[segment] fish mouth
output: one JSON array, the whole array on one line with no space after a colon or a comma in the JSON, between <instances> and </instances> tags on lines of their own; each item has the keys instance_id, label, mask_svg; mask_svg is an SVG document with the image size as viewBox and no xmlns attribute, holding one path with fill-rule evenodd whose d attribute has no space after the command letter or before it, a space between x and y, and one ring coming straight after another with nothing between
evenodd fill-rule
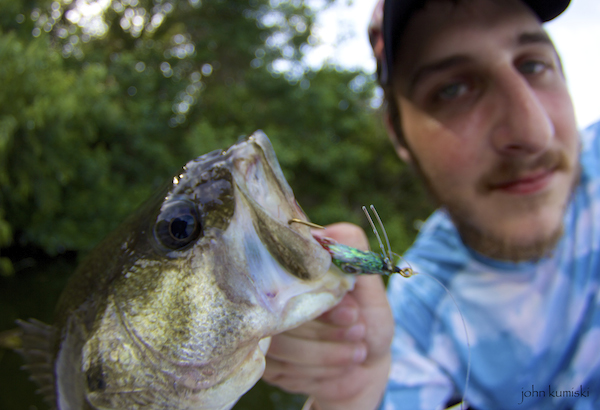
<instances>
[{"instance_id":1,"label":"fish mouth","mask_svg":"<svg viewBox=\"0 0 600 410\"><path fill-rule=\"evenodd\" d=\"M231 147L228 151L235 151L232 163L238 172L234 173L237 186L246 198L252 200L252 205L258 205L267 212L271 218L285 225L289 220L294 218L306 221L306 216L296 201L292 190L285 177L275 154L273 146L267 136L260 130L254 133L245 140Z\"/></svg>"},{"instance_id":2,"label":"fish mouth","mask_svg":"<svg viewBox=\"0 0 600 410\"><path fill-rule=\"evenodd\" d=\"M309 221L298 204L277 160L274 150L267 136L261 131L257 131L241 143L236 144L236 154L232 162L237 172L233 172L235 182L244 201L253 214L253 225L262 243L266 246L273 258L291 274L303 280L308 280L320 277L326 273L331 263L330 256L313 237L308 226L297 223L290 224L290 220Z\"/></svg>"},{"instance_id":3,"label":"fish mouth","mask_svg":"<svg viewBox=\"0 0 600 410\"><path fill-rule=\"evenodd\" d=\"M304 221L308 219L298 204L282 172L270 142L262 132L258 131L239 145L238 155L232 162L234 168L232 172L236 186L236 201L237 232L230 235L242 235L242 251L245 255L247 275L258 303L266 309L276 323L268 326L262 336L272 335L296 326L317 316L336 304L354 284L353 278L343 274L333 266L331 256L312 235L310 227L300 223L290 223L290 221Z\"/></svg>"}]
</instances>

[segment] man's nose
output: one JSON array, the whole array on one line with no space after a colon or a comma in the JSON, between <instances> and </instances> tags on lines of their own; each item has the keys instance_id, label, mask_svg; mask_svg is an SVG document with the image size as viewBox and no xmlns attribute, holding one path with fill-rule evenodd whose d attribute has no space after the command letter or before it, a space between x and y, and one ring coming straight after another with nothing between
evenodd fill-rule
<instances>
[{"instance_id":1,"label":"man's nose","mask_svg":"<svg viewBox=\"0 0 600 410\"><path fill-rule=\"evenodd\" d=\"M554 136L554 126L549 115L540 98L543 91L538 91L520 74L514 72L506 76L497 85L498 110L500 114L492 135L492 143L494 147L501 155L517 157L521 156L534 155L548 148Z\"/></svg>"}]
</instances>

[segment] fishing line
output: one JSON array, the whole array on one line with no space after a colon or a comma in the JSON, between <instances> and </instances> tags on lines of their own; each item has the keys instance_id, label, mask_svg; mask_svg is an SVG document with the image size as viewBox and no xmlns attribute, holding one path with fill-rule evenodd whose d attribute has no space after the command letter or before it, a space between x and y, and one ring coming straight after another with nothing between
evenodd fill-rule
<instances>
[{"instance_id":1,"label":"fishing line","mask_svg":"<svg viewBox=\"0 0 600 410\"><path fill-rule=\"evenodd\" d=\"M432 279L440 285L446 292L451 299L460 315L466 339L467 347L467 358L468 356L465 384L465 386L460 405L460 409L464 410L463 405L469 405L466 401L466 393L467 393L470 376L471 356L471 348L467 328L465 319L459 306L454 297L447 287L439 280L433 276L425 272L420 273ZM456 408L456 405L451 407L445 410L451 410L452 408Z\"/></svg>"},{"instance_id":2,"label":"fishing line","mask_svg":"<svg viewBox=\"0 0 600 410\"><path fill-rule=\"evenodd\" d=\"M413 270L409 262L404 259L403 257L392 252L387 233L381 219L374 206L371 203L370 208L376 218L384 236L387 247L387 252L385 249L376 227L365 205L362 209L366 216L379 244L383 257L391 272L392 271L391 264L393 259L393 255L397 255L399 259L402 259L408 266L408 270L409 274L405 274L407 269L400 269L400 274L405 277L408 277L418 273ZM466 399L466 395L468 388L470 376L471 358L471 348L465 319L459 306L456 300L448 288L439 280L426 272L420 273L432 279L443 288L451 299L457 310L461 319L465 335L467 346L467 365L465 383L465 387L463 393L461 402L445 410L458 409L459 404L461 410L465 410L464 406L468 406Z\"/></svg>"}]
</instances>

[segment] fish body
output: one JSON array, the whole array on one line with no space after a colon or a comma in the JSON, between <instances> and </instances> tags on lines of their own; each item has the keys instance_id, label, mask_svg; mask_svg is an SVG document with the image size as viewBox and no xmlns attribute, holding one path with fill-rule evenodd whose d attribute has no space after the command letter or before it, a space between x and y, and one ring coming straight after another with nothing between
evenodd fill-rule
<instances>
[{"instance_id":1,"label":"fish body","mask_svg":"<svg viewBox=\"0 0 600 410\"><path fill-rule=\"evenodd\" d=\"M259 131L224 151L214 151L191 161L157 194L103 241L83 262L71 278L58 303L55 323L50 326L34 320L20 322L23 333L23 354L33 378L41 387L40 391L57 408L63 410L96 409L176 409L227 410L262 376L270 337L312 319L335 305L353 285L354 277L343 273L331 263L331 256L312 236L308 227L299 224L289 225L289 219L307 220L284 177L268 138Z\"/></svg>"}]
</instances>

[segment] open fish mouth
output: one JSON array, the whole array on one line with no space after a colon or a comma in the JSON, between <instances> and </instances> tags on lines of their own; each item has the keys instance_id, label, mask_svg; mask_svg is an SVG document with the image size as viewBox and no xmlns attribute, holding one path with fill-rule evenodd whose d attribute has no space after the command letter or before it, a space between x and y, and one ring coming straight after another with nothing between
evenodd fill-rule
<instances>
[{"instance_id":1,"label":"open fish mouth","mask_svg":"<svg viewBox=\"0 0 600 410\"><path fill-rule=\"evenodd\" d=\"M236 156L232 161L237 172L233 172L236 185L253 213L252 221L261 241L267 248L273 257L290 273L304 280L320 277L326 273L331 263L330 257L313 237L308 227L300 224L289 224L291 219L307 221L308 219L296 201L292 190L286 180L275 155L272 145L264 133L257 131L246 140L237 144ZM246 149L240 149L240 144L246 144ZM313 258L306 258L307 253L312 254Z\"/></svg>"},{"instance_id":2,"label":"open fish mouth","mask_svg":"<svg viewBox=\"0 0 600 410\"><path fill-rule=\"evenodd\" d=\"M296 201L292 190L287 182L275 155L274 150L269 140L262 131L257 131L245 140L231 147L228 151L236 151L232 162L238 172L234 172L236 183L243 195L252 202L252 205L258 205L268 213L270 217L284 225L292 218L307 220L306 216ZM240 149L240 145L246 145L245 149Z\"/></svg>"}]
</instances>

